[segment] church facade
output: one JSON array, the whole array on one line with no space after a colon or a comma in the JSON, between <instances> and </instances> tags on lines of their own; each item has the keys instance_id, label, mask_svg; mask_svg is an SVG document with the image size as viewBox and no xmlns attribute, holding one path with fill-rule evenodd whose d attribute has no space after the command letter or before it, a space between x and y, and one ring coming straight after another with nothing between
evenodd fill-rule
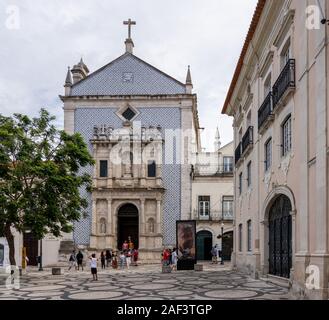
<instances>
[{"instance_id":1,"label":"church facade","mask_svg":"<svg viewBox=\"0 0 329 320\"><path fill-rule=\"evenodd\" d=\"M141 261L158 262L163 245L176 245L176 221L189 219L191 210L191 198L190 155L200 149L199 126L197 107L197 96L192 93L192 82L189 68L185 83L178 81L145 62L133 54L134 45L129 32L128 38L125 43L126 49L123 55L91 74L82 60L68 72L65 84L65 95L60 97L64 104L64 121L65 131L69 133L81 133L95 161L95 165L84 169L83 173L89 173L93 178L93 186L91 194L83 194L89 200L88 214L74 225L73 235L65 235L64 240L72 239L77 247L83 246L91 250L120 249L124 240L130 238L138 249Z\"/></svg>"}]
</instances>

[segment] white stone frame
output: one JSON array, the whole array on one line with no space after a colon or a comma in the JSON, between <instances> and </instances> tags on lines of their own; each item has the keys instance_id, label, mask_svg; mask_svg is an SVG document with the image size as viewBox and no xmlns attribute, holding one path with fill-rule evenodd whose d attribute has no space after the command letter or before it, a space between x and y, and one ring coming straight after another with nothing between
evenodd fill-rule
<instances>
[{"instance_id":1,"label":"white stone frame","mask_svg":"<svg viewBox=\"0 0 329 320\"><path fill-rule=\"evenodd\" d=\"M261 267L261 271L263 275L269 274L269 261L268 263L269 255L269 245L268 247L269 239L269 232L268 227L269 225L268 220L269 216L269 212L274 202L279 196L283 195L287 196L290 201L292 208L290 214L292 217L292 261L291 274L292 276L295 263L296 243L296 206L295 197L291 189L285 186L278 186L270 192L263 203L261 214L260 229L260 237Z\"/></svg>"}]
</instances>

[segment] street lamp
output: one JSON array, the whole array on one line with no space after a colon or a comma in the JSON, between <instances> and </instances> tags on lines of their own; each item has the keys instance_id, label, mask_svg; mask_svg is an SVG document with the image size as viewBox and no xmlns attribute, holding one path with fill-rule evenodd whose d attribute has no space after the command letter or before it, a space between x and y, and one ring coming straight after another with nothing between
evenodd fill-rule
<instances>
[{"instance_id":1,"label":"street lamp","mask_svg":"<svg viewBox=\"0 0 329 320\"><path fill-rule=\"evenodd\" d=\"M223 242L224 226L225 226L223 222L222 221L221 228L221 265L224 265L223 252Z\"/></svg>"},{"instance_id":2,"label":"street lamp","mask_svg":"<svg viewBox=\"0 0 329 320\"><path fill-rule=\"evenodd\" d=\"M42 262L42 238L38 241L40 241L40 248L39 263L39 270L37 271L43 271Z\"/></svg>"}]
</instances>

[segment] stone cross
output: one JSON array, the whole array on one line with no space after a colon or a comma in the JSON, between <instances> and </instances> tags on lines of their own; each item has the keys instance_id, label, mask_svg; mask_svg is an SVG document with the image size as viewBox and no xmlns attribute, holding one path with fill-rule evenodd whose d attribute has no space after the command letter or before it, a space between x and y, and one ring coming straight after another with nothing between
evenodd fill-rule
<instances>
[{"instance_id":1,"label":"stone cross","mask_svg":"<svg viewBox=\"0 0 329 320\"><path fill-rule=\"evenodd\" d=\"M132 21L129 17L128 21L124 21L123 23L124 25L128 25L128 39L131 39L131 25L136 25L136 21Z\"/></svg>"}]
</instances>

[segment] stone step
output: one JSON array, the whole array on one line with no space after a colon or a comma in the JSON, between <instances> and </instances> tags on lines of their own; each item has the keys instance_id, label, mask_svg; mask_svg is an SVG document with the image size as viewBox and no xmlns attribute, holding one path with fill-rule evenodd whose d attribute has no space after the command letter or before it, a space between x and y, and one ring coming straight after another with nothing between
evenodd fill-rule
<instances>
[{"instance_id":1,"label":"stone step","mask_svg":"<svg viewBox=\"0 0 329 320\"><path fill-rule=\"evenodd\" d=\"M288 289L291 287L290 283L290 279L280 277L268 274L266 277L262 277L259 279L268 283L274 284L281 287Z\"/></svg>"}]
</instances>

